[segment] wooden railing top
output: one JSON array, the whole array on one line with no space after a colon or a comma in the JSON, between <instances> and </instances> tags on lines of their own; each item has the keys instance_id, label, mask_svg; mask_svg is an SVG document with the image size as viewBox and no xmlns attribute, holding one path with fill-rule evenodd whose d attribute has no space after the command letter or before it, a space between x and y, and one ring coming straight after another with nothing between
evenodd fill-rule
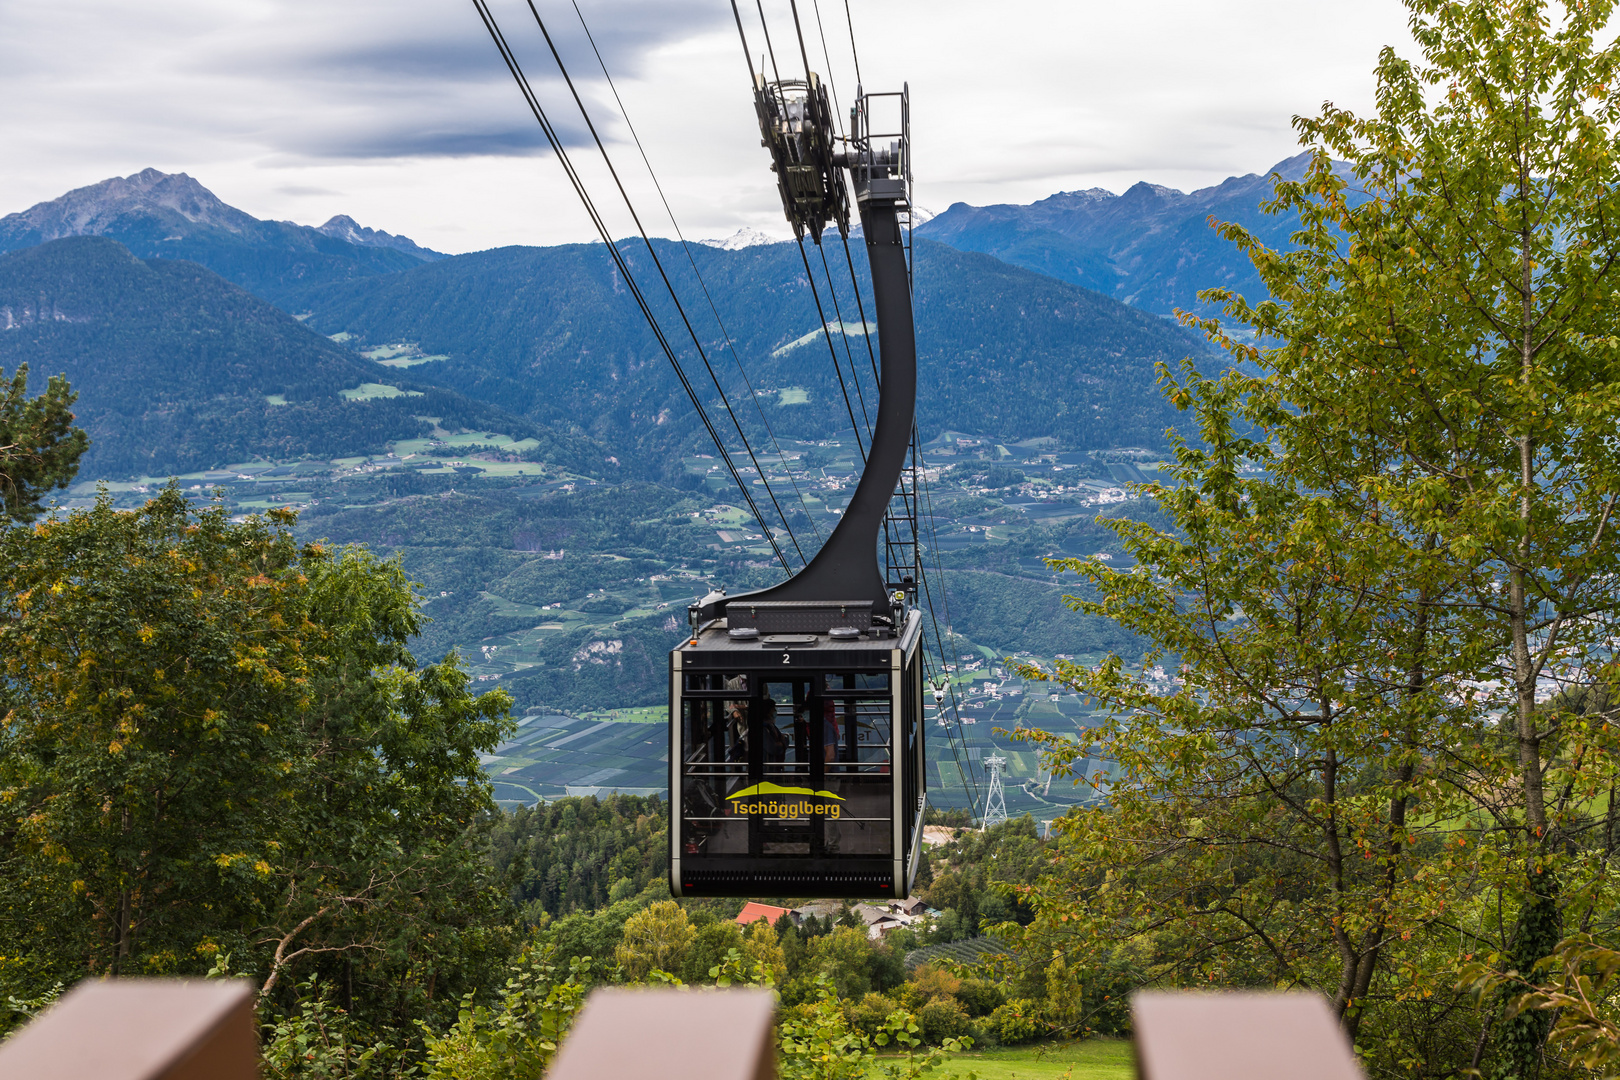
<instances>
[{"instance_id":1,"label":"wooden railing top","mask_svg":"<svg viewBox=\"0 0 1620 1080\"><path fill-rule=\"evenodd\" d=\"M1324 998L1312 993L1184 992L1143 992L1132 998L1138 1077L1145 1080L1364 1080L1347 1038Z\"/></svg>"},{"instance_id":2,"label":"wooden railing top","mask_svg":"<svg viewBox=\"0 0 1620 1080\"><path fill-rule=\"evenodd\" d=\"M254 990L246 981L116 979L84 981L0 1046L0 1080L257 1080L258 1048L254 1023Z\"/></svg>"},{"instance_id":3,"label":"wooden railing top","mask_svg":"<svg viewBox=\"0 0 1620 1080\"><path fill-rule=\"evenodd\" d=\"M776 1049L773 1034L775 999L771 990L752 988L716 990L615 988L598 990L590 996L547 1074L547 1080L603 1080L615 1077L657 1076L661 1080L776 1080Z\"/></svg>"}]
</instances>

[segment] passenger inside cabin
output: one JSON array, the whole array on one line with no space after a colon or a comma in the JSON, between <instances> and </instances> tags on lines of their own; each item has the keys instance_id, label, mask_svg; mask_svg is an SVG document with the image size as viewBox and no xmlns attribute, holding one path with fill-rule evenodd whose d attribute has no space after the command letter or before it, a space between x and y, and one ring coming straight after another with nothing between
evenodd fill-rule
<instances>
[{"instance_id":1,"label":"passenger inside cabin","mask_svg":"<svg viewBox=\"0 0 1620 1080\"><path fill-rule=\"evenodd\" d=\"M727 747L725 758L726 762L748 762L748 740L747 701L732 701L727 703L726 739Z\"/></svg>"},{"instance_id":2,"label":"passenger inside cabin","mask_svg":"<svg viewBox=\"0 0 1620 1080\"><path fill-rule=\"evenodd\" d=\"M824 708L824 761L829 762L835 762L841 759L840 749L841 745L840 729L837 719L835 702L826 702Z\"/></svg>"}]
</instances>

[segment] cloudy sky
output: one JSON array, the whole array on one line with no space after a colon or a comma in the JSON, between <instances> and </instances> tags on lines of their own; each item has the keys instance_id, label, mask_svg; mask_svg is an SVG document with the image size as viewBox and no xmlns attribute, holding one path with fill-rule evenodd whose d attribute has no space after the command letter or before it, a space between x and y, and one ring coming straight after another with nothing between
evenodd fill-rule
<instances>
[{"instance_id":1,"label":"cloudy sky","mask_svg":"<svg viewBox=\"0 0 1620 1080\"><path fill-rule=\"evenodd\" d=\"M0 0L0 215L90 183L149 167L191 174L228 202L257 216L317 224L339 212L446 252L588 239L592 230L468 0ZM911 86L918 204L937 211L953 203L1027 202L1057 191L1100 186L1118 192L1141 180L1188 189L1266 168L1297 151L1289 119L1328 100L1366 110L1377 51L1387 43L1411 55L1404 10L1396 0L1144 0L1084 3L1060 0L848 0L862 75L869 91ZM686 236L723 237L744 226L787 236L755 125L739 35L727 0L577 0ZM652 232L671 232L569 0L534 0ZM584 131L524 0L489 0L545 105L572 142ZM845 110L857 84L841 0L798 0L813 70L829 72ZM803 71L789 0L762 0L782 74ZM745 9L745 28L755 55L766 49L758 12ZM610 204L606 177L587 174L599 203ZM610 217L616 234L630 230L622 210Z\"/></svg>"}]
</instances>

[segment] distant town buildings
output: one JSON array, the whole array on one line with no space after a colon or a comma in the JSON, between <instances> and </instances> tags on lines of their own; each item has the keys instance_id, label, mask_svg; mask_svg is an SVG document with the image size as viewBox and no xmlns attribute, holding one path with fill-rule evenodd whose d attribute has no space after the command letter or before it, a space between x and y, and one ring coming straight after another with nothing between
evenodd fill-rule
<instances>
[{"instance_id":1,"label":"distant town buildings","mask_svg":"<svg viewBox=\"0 0 1620 1080\"><path fill-rule=\"evenodd\" d=\"M876 941L891 930L920 923L937 913L919 898L910 897L891 901L882 905L861 903L849 906L847 911L861 922L869 938ZM822 900L812 902L798 909L790 909L749 901L734 919L738 926L745 928L762 919L774 925L785 914L797 927L808 917L839 920L844 914L845 906L841 901Z\"/></svg>"}]
</instances>

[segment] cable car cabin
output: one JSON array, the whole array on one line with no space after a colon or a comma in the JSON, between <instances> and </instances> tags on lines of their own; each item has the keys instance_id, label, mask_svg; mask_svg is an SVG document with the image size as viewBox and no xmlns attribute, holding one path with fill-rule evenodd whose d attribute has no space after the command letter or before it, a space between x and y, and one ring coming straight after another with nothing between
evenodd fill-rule
<instances>
[{"instance_id":1,"label":"cable car cabin","mask_svg":"<svg viewBox=\"0 0 1620 1080\"><path fill-rule=\"evenodd\" d=\"M911 610L897 636L890 627L833 627L822 633L770 633L717 620L670 654L671 697L672 891L677 896L903 897L909 894L920 848L925 785L920 612Z\"/></svg>"}]
</instances>

